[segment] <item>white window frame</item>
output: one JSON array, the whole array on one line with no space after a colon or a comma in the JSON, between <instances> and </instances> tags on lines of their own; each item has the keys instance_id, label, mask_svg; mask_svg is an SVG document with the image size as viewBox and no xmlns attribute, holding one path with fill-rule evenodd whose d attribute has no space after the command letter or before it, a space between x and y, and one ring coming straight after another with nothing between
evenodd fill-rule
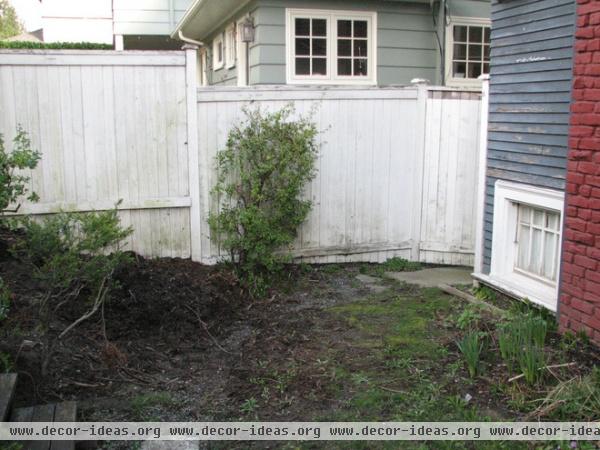
<instances>
[{"instance_id":1,"label":"white window frame","mask_svg":"<svg viewBox=\"0 0 600 450\"><path fill-rule=\"evenodd\" d=\"M522 184L499 180L495 182L493 230L490 277L479 277L520 298L527 298L531 301L553 311L557 311L558 295L558 281L554 282L527 274L515 267L518 244L516 239L518 222L518 204L524 204L536 208L554 211L559 213L560 232L559 237L559 250L562 246L564 207L564 192L540 188ZM560 250L556 256L556 271L560 273Z\"/></svg>"},{"instance_id":2,"label":"white window frame","mask_svg":"<svg viewBox=\"0 0 600 450\"><path fill-rule=\"evenodd\" d=\"M367 11L324 10L314 9L300 9L286 8L286 80L288 84L317 84L340 85L377 85L377 12ZM294 22L296 18L327 19L327 75L308 75L300 76L295 74L295 47ZM367 42L368 48L367 77L349 76L337 76L337 20L345 20L366 20L368 24Z\"/></svg>"},{"instance_id":3,"label":"white window frame","mask_svg":"<svg viewBox=\"0 0 600 450\"><path fill-rule=\"evenodd\" d=\"M249 82L248 77L248 71L247 50L249 43L242 41L242 35L241 31L244 21L248 19L244 18L237 22L236 44L237 66L237 83L238 87L243 87L247 86Z\"/></svg>"},{"instance_id":4,"label":"white window frame","mask_svg":"<svg viewBox=\"0 0 600 450\"><path fill-rule=\"evenodd\" d=\"M221 33L215 37L213 41L213 54L212 58L213 62L213 70L218 70L223 68L225 64L225 53L224 40L223 33ZM218 59L219 53L219 43L221 46L221 60Z\"/></svg>"},{"instance_id":5,"label":"white window frame","mask_svg":"<svg viewBox=\"0 0 600 450\"><path fill-rule=\"evenodd\" d=\"M457 25L461 26L486 26L491 28L491 20L487 18L461 17L457 17L453 16L446 27L445 68L446 68L445 73L446 84L459 87L473 87L480 88L482 83L480 79L460 78L453 77L453 59L454 43L453 26Z\"/></svg>"},{"instance_id":6,"label":"white window frame","mask_svg":"<svg viewBox=\"0 0 600 450\"><path fill-rule=\"evenodd\" d=\"M236 63L236 25L237 24L233 23L226 28L225 33L225 55L226 67L229 69L235 67Z\"/></svg>"},{"instance_id":7,"label":"white window frame","mask_svg":"<svg viewBox=\"0 0 600 450\"><path fill-rule=\"evenodd\" d=\"M200 66L200 85L204 87L208 85L208 78L207 55L207 51L205 47L202 47L199 52Z\"/></svg>"}]
</instances>

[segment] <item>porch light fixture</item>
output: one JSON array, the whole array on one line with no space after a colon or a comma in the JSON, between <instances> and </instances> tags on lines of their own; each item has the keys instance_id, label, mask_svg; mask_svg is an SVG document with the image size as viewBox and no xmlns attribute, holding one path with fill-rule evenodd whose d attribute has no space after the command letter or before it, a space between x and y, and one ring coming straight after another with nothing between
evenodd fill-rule
<instances>
[{"instance_id":1,"label":"porch light fixture","mask_svg":"<svg viewBox=\"0 0 600 450\"><path fill-rule=\"evenodd\" d=\"M241 31L240 29L241 37L241 41L247 43L254 42L255 36L255 31L253 22L252 18L248 17L241 25Z\"/></svg>"}]
</instances>

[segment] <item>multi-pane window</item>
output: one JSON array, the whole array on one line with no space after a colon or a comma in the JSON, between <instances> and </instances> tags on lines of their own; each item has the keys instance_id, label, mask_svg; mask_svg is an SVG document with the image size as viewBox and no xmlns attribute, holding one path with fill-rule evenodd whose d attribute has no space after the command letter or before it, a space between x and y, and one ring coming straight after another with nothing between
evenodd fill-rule
<instances>
[{"instance_id":1,"label":"multi-pane window","mask_svg":"<svg viewBox=\"0 0 600 450\"><path fill-rule=\"evenodd\" d=\"M349 83L375 83L375 65L374 56L375 42L374 29L376 17L375 13L342 12L311 10L288 10L288 82Z\"/></svg>"},{"instance_id":2,"label":"multi-pane window","mask_svg":"<svg viewBox=\"0 0 600 450\"><path fill-rule=\"evenodd\" d=\"M294 22L295 48L295 74L301 76L313 75L322 76L327 76L327 59L328 51L327 39L328 23L326 18L295 18Z\"/></svg>"},{"instance_id":3,"label":"multi-pane window","mask_svg":"<svg viewBox=\"0 0 600 450\"><path fill-rule=\"evenodd\" d=\"M456 81L465 80L463 81L476 80L480 75L489 73L490 49L490 27L482 24L452 24L450 30L451 45L449 49L449 67L451 78Z\"/></svg>"},{"instance_id":4,"label":"multi-pane window","mask_svg":"<svg viewBox=\"0 0 600 450\"><path fill-rule=\"evenodd\" d=\"M368 76L368 21L364 20L345 20L337 20L337 72L339 76Z\"/></svg>"},{"instance_id":5,"label":"multi-pane window","mask_svg":"<svg viewBox=\"0 0 600 450\"><path fill-rule=\"evenodd\" d=\"M515 268L520 271L555 282L557 278L557 264L559 252L560 232L560 214L554 211L536 208L519 203L518 208L517 249Z\"/></svg>"}]
</instances>

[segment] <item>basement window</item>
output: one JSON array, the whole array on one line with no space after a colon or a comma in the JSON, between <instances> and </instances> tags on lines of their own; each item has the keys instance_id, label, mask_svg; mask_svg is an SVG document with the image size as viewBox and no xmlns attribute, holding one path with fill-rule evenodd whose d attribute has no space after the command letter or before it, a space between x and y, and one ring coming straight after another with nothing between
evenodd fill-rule
<instances>
[{"instance_id":1,"label":"basement window","mask_svg":"<svg viewBox=\"0 0 600 450\"><path fill-rule=\"evenodd\" d=\"M286 41L287 55L287 83L316 84L376 84L375 39L376 13L343 11L301 10L287 9L287 37Z\"/></svg>"},{"instance_id":2,"label":"basement window","mask_svg":"<svg viewBox=\"0 0 600 450\"><path fill-rule=\"evenodd\" d=\"M515 266L515 270L519 271L526 275L537 278L550 283L555 283L557 279L557 261L559 252L560 232L560 214L555 211L537 208L522 204L518 204L517 248Z\"/></svg>"},{"instance_id":3,"label":"basement window","mask_svg":"<svg viewBox=\"0 0 600 450\"><path fill-rule=\"evenodd\" d=\"M564 196L563 192L500 180L495 183L491 265L490 273L487 282L501 289L555 311L557 307L558 293L558 277L560 262L560 252Z\"/></svg>"}]
</instances>

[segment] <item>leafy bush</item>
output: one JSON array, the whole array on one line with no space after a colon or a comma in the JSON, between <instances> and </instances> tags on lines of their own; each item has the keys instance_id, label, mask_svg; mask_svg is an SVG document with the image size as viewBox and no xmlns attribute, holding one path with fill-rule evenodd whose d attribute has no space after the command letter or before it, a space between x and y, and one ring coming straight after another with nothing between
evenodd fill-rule
<instances>
[{"instance_id":1,"label":"leafy bush","mask_svg":"<svg viewBox=\"0 0 600 450\"><path fill-rule=\"evenodd\" d=\"M24 41L0 41L0 48L9 49L70 49L93 50L112 50L113 46L108 44L104 44L85 42L56 42L52 43Z\"/></svg>"},{"instance_id":2,"label":"leafy bush","mask_svg":"<svg viewBox=\"0 0 600 450\"><path fill-rule=\"evenodd\" d=\"M26 217L19 220L18 224L24 231L22 239L15 244L13 253L31 265L33 277L37 279L43 288L44 295L39 301L40 327L44 348L44 359L42 363L42 374L46 373L56 342L81 322L91 317L102 307L114 283L113 276L116 269L127 260L127 256L120 250L120 244L131 233L131 229L121 228L116 209L103 212L81 213L60 213L41 220L36 220ZM81 317L64 329L56 331L51 329L54 320L61 309L75 301L87 301L86 311Z\"/></svg>"},{"instance_id":3,"label":"leafy bush","mask_svg":"<svg viewBox=\"0 0 600 450\"><path fill-rule=\"evenodd\" d=\"M478 328L478 324L482 317L476 308L469 306L462 311L460 315L456 319L456 324L459 329L463 330L470 329L474 329Z\"/></svg>"},{"instance_id":4,"label":"leafy bush","mask_svg":"<svg viewBox=\"0 0 600 450\"><path fill-rule=\"evenodd\" d=\"M20 205L17 205L13 210L9 211L8 207L18 201L19 198L28 194L27 200L35 202L38 198L34 192L29 193L27 187L30 177L17 171L35 168L40 158L40 154L36 151L31 149L31 143L26 132L18 126L16 135L13 141L13 148L11 152L7 152L2 135L0 133L0 213L11 212L16 212Z\"/></svg>"},{"instance_id":5,"label":"leafy bush","mask_svg":"<svg viewBox=\"0 0 600 450\"><path fill-rule=\"evenodd\" d=\"M259 296L265 293L274 275L281 270L282 264L289 260L289 255L281 252L292 243L299 227L305 219L311 208L311 202L300 198L303 188L315 175L314 163L318 151L315 139L317 132L314 124L304 117L292 120L293 107L289 106L275 113L264 113L259 109L245 111L245 120L230 131L225 149L217 155L219 178L212 193L221 199L221 211L210 215L209 222L220 243L228 252L243 286L251 296Z\"/></svg>"},{"instance_id":6,"label":"leafy bush","mask_svg":"<svg viewBox=\"0 0 600 450\"><path fill-rule=\"evenodd\" d=\"M484 342L482 334L476 331L471 331L463 336L463 338L456 344L463 355L468 368L469 374L472 378L478 374L480 358L484 347Z\"/></svg>"}]
</instances>

